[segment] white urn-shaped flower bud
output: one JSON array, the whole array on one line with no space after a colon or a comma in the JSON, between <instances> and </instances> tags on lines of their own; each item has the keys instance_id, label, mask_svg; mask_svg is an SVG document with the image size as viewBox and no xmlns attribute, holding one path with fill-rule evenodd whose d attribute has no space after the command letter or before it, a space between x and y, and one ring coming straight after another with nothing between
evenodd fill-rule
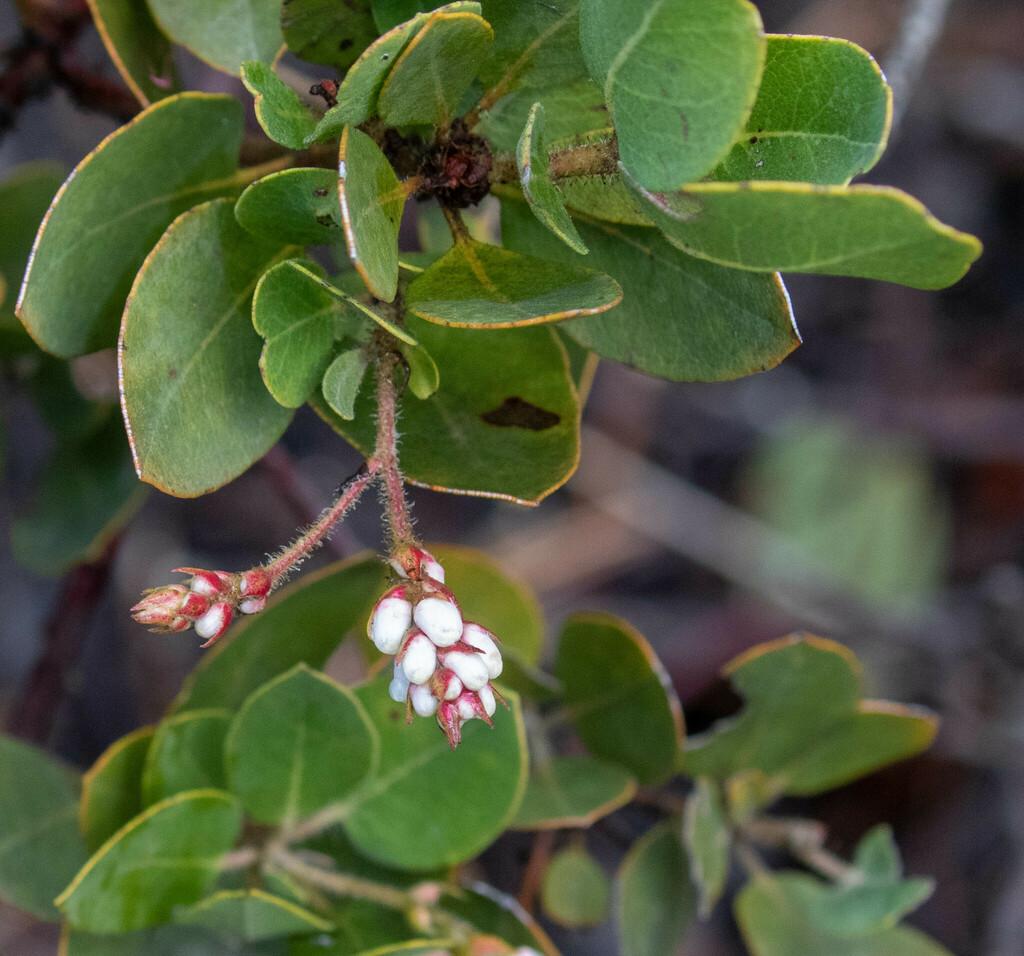
<instances>
[{"instance_id":1,"label":"white urn-shaped flower bud","mask_svg":"<svg viewBox=\"0 0 1024 956\"><path fill-rule=\"evenodd\" d=\"M406 640L399 657L402 669L405 675L412 684L425 684L433 674L437 663L437 651L433 642L421 631L414 631Z\"/></svg>"},{"instance_id":2,"label":"white urn-shaped flower bud","mask_svg":"<svg viewBox=\"0 0 1024 956\"><path fill-rule=\"evenodd\" d=\"M225 603L219 603L212 606L209 610L196 620L194 627L197 635L204 639L203 647L208 646L217 640L227 629L232 621L233 613L232 605Z\"/></svg>"},{"instance_id":3,"label":"white urn-shaped flower bud","mask_svg":"<svg viewBox=\"0 0 1024 956\"><path fill-rule=\"evenodd\" d=\"M422 717L432 716L438 710L439 702L427 684L412 684L409 697L416 714Z\"/></svg>"},{"instance_id":4,"label":"white urn-shaped flower bud","mask_svg":"<svg viewBox=\"0 0 1024 956\"><path fill-rule=\"evenodd\" d=\"M409 690L410 683L404 672L402 666L396 661L394 665L394 674L389 686L389 695L391 699L398 703L406 702Z\"/></svg>"},{"instance_id":5,"label":"white urn-shaped flower bud","mask_svg":"<svg viewBox=\"0 0 1024 956\"><path fill-rule=\"evenodd\" d=\"M368 635L379 651L386 654L396 654L400 648L404 637L412 622L413 608L411 603L404 598L405 590L401 587L396 587L387 592L376 605L368 621Z\"/></svg>"},{"instance_id":6,"label":"white urn-shaped flower bud","mask_svg":"<svg viewBox=\"0 0 1024 956\"><path fill-rule=\"evenodd\" d=\"M476 652L448 651L444 656L443 665L452 671L462 682L465 688L472 691L480 690L488 683L489 677L488 670L482 654Z\"/></svg>"},{"instance_id":7,"label":"white urn-shaped flower bud","mask_svg":"<svg viewBox=\"0 0 1024 956\"><path fill-rule=\"evenodd\" d=\"M484 709L485 713L488 717L493 717L496 710L496 699L494 693L489 684L478 691L478 697Z\"/></svg>"},{"instance_id":8,"label":"white urn-shaped flower bud","mask_svg":"<svg viewBox=\"0 0 1024 956\"><path fill-rule=\"evenodd\" d=\"M453 645L460 639L463 629L463 621L458 608L452 601L437 597L428 597L421 600L416 604L413 615L416 624L437 647L447 647Z\"/></svg>"},{"instance_id":9,"label":"white urn-shaped flower bud","mask_svg":"<svg viewBox=\"0 0 1024 956\"><path fill-rule=\"evenodd\" d=\"M495 679L502 673L503 665L502 657L493 634L478 624L466 622L461 639L465 643L480 650L490 679Z\"/></svg>"}]
</instances>

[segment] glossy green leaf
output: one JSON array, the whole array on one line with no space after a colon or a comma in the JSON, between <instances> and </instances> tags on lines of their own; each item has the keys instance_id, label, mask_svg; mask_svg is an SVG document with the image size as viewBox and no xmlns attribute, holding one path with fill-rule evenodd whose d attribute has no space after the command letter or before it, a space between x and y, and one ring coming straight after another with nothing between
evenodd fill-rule
<instances>
[{"instance_id":1,"label":"glossy green leaf","mask_svg":"<svg viewBox=\"0 0 1024 956\"><path fill-rule=\"evenodd\" d=\"M892 94L877 63L867 52L849 41L817 36L768 36L766 66L751 116L728 156L712 172L713 179L738 181L757 180L796 181L842 185L873 167L884 149L892 114Z\"/></svg>"},{"instance_id":2,"label":"glossy green leaf","mask_svg":"<svg viewBox=\"0 0 1024 956\"><path fill-rule=\"evenodd\" d=\"M351 794L376 765L379 741L360 703L351 691L301 663L254 692L241 708L232 725L224 750L230 790L239 796L249 815L262 822L290 825Z\"/></svg>"},{"instance_id":3,"label":"glossy green leaf","mask_svg":"<svg viewBox=\"0 0 1024 956\"><path fill-rule=\"evenodd\" d=\"M106 410L96 427L78 436L60 440L37 480L37 490L30 509L11 523L11 545L16 561L38 574L56 577L78 564L98 560L139 509L149 491L136 477L119 409L112 407Z\"/></svg>"},{"instance_id":4,"label":"glossy green leaf","mask_svg":"<svg viewBox=\"0 0 1024 956\"><path fill-rule=\"evenodd\" d=\"M738 894L734 902L735 913L746 943L753 956L896 956L949 956L948 951L920 932L909 927L899 926L853 936L843 936L833 930L830 925L820 925L811 918L805 908L805 898L808 893L828 893L829 889L807 874L791 872L756 877Z\"/></svg>"},{"instance_id":5,"label":"glossy green leaf","mask_svg":"<svg viewBox=\"0 0 1024 956\"><path fill-rule=\"evenodd\" d=\"M380 861L406 869L423 869L461 862L473 857L494 840L508 825L522 796L527 774L526 740L517 696L508 692L509 712L500 707L492 729L477 719L465 724L461 743L454 753L433 719L414 719L411 725L405 723L405 704L397 704L387 695L388 673L356 691L380 737L380 763L375 775L347 802L342 818L347 834L359 849ZM459 813L452 813L453 786L457 788Z\"/></svg>"},{"instance_id":6,"label":"glossy green leaf","mask_svg":"<svg viewBox=\"0 0 1024 956\"><path fill-rule=\"evenodd\" d=\"M483 882L475 881L459 888L458 895L446 894L441 898L440 904L443 909L464 921L482 933L496 937L514 947L528 947L547 956L559 956L557 949L534 918L512 897Z\"/></svg>"},{"instance_id":7,"label":"glossy green leaf","mask_svg":"<svg viewBox=\"0 0 1024 956\"><path fill-rule=\"evenodd\" d=\"M568 619L560 637L554 671L563 684L565 705L582 740L593 754L629 768L642 783L658 783L670 776L684 735L682 712L668 674L647 641L625 621L608 614L577 614Z\"/></svg>"},{"instance_id":8,"label":"glossy green leaf","mask_svg":"<svg viewBox=\"0 0 1024 956\"><path fill-rule=\"evenodd\" d=\"M125 311L119 351L123 406L138 476L168 493L186 497L201 495L230 481L257 460L278 440L293 414L273 400L260 378L258 363L261 341L251 324L251 296L260 277L284 253L278 244L254 238L236 223L230 199L203 204L182 215L163 236L138 275ZM182 289L201 290L202 295L183 296Z\"/></svg>"},{"instance_id":9,"label":"glossy green leaf","mask_svg":"<svg viewBox=\"0 0 1024 956\"><path fill-rule=\"evenodd\" d=\"M669 820L657 825L634 843L624 859L617 875L616 916L622 956L674 956L696 911L696 893L691 881L688 862L675 825Z\"/></svg>"},{"instance_id":10,"label":"glossy green leaf","mask_svg":"<svg viewBox=\"0 0 1024 956\"><path fill-rule=\"evenodd\" d=\"M621 301L622 289L614 279L602 273L573 264L553 262L468 239L455 243L453 248L413 281L408 290L407 303L412 313L433 323L463 328L510 328L551 322L608 311Z\"/></svg>"},{"instance_id":11,"label":"glossy green leaf","mask_svg":"<svg viewBox=\"0 0 1024 956\"><path fill-rule=\"evenodd\" d=\"M773 792L817 793L924 750L936 731L934 719L924 712L882 702L862 701L860 665L844 646L807 635L796 635L754 648L726 665L725 672L747 703L738 716L690 740L680 766L685 774L722 780L741 771L756 770L777 780L766 792L766 797ZM796 771L791 789L789 773L791 766ZM882 741L880 731L889 735Z\"/></svg>"},{"instance_id":12,"label":"glossy green leaf","mask_svg":"<svg viewBox=\"0 0 1024 956\"><path fill-rule=\"evenodd\" d=\"M135 0L88 0L89 9L108 53L122 78L142 105L147 106L179 90L180 86L173 59L172 45L157 25L147 3L140 3Z\"/></svg>"},{"instance_id":13,"label":"glossy green leaf","mask_svg":"<svg viewBox=\"0 0 1024 956\"><path fill-rule=\"evenodd\" d=\"M353 127L346 127L340 144L338 189L344 229L350 257L369 289L379 299L390 303L396 296L398 279L398 236L406 195L405 191L383 153L370 137Z\"/></svg>"},{"instance_id":14,"label":"glossy green leaf","mask_svg":"<svg viewBox=\"0 0 1024 956\"><path fill-rule=\"evenodd\" d=\"M157 102L107 138L81 162L58 193L39 230L17 312L37 343L52 354L68 357L112 346L131 285L148 252L174 218L202 200L233 192L240 186L233 177L244 126L241 105L231 96L184 93Z\"/></svg>"},{"instance_id":15,"label":"glossy green leaf","mask_svg":"<svg viewBox=\"0 0 1024 956\"><path fill-rule=\"evenodd\" d=\"M698 915L702 918L709 917L724 889L729 870L731 846L730 824L718 785L702 777L696 781L694 789L686 800L683 825L683 839L690 858L692 880L699 892Z\"/></svg>"},{"instance_id":16,"label":"glossy green leaf","mask_svg":"<svg viewBox=\"0 0 1024 956\"><path fill-rule=\"evenodd\" d=\"M594 926L604 922L608 918L611 904L611 888L610 881L597 861L581 849L570 848L558 852L551 859L545 871L540 894L541 904L548 917L563 926L574 928Z\"/></svg>"},{"instance_id":17,"label":"glossy green leaf","mask_svg":"<svg viewBox=\"0 0 1024 956\"><path fill-rule=\"evenodd\" d=\"M453 332L407 314L406 327L433 358L440 371L440 388L426 403L405 395L400 416L403 423L402 462L407 481L440 490L507 498L525 503L536 503L565 482L576 468L579 447L578 400L568 376L565 355L549 329ZM344 438L369 455L375 443L375 397L372 389L363 389L357 401L355 422L349 423L335 417L313 396L312 404Z\"/></svg>"},{"instance_id":18,"label":"glossy green leaf","mask_svg":"<svg viewBox=\"0 0 1024 956\"><path fill-rule=\"evenodd\" d=\"M264 382L278 403L290 408L299 408L320 384L330 363L334 347L336 320L350 309L310 279L306 271L295 267L300 263L307 268L314 264L288 260L273 267L263 275L255 289L252 313L254 329L266 340L258 363Z\"/></svg>"},{"instance_id":19,"label":"glossy green leaf","mask_svg":"<svg viewBox=\"0 0 1024 956\"><path fill-rule=\"evenodd\" d=\"M358 956L373 953L382 956L394 952L404 952L406 946L423 935L413 928L402 913L379 904L361 900L345 900L332 909L331 917L335 927L329 938L321 934L315 937L295 940L289 943L287 956ZM412 947L409 956L421 951L419 947Z\"/></svg>"},{"instance_id":20,"label":"glossy green leaf","mask_svg":"<svg viewBox=\"0 0 1024 956\"><path fill-rule=\"evenodd\" d=\"M368 0L286 0L281 9L281 23L285 41L290 51L303 60L335 67L340 72L346 71L378 36Z\"/></svg>"},{"instance_id":21,"label":"glossy green leaf","mask_svg":"<svg viewBox=\"0 0 1024 956\"><path fill-rule=\"evenodd\" d=\"M87 852L93 853L125 824L142 811L144 806L142 796L142 777L145 760L155 733L155 727L143 727L119 739L109 746L82 778L82 792L78 817Z\"/></svg>"},{"instance_id":22,"label":"glossy green leaf","mask_svg":"<svg viewBox=\"0 0 1024 956\"><path fill-rule=\"evenodd\" d=\"M532 107L517 148L517 160L523 193L538 221L576 252L584 254L588 251L565 208L565 202L551 179L547 146L544 139L544 127L545 115L543 106L538 102Z\"/></svg>"},{"instance_id":23,"label":"glossy green leaf","mask_svg":"<svg viewBox=\"0 0 1024 956\"><path fill-rule=\"evenodd\" d=\"M158 23L170 38L188 49L211 66L230 74L238 75L245 61L273 62L283 44L280 1L276 0L147 0Z\"/></svg>"},{"instance_id":24,"label":"glossy green leaf","mask_svg":"<svg viewBox=\"0 0 1024 956\"><path fill-rule=\"evenodd\" d=\"M491 27L481 16L466 12L436 12L431 15L404 49L384 82L379 94L378 109L381 118L390 126L421 124L441 125L449 122L464 94L476 76L490 49L493 38Z\"/></svg>"},{"instance_id":25,"label":"glossy green leaf","mask_svg":"<svg viewBox=\"0 0 1024 956\"><path fill-rule=\"evenodd\" d=\"M63 927L58 956L184 956L255 956L253 949L226 948L224 939L206 929L170 924L148 929L114 935L106 934L95 934L72 928L66 922Z\"/></svg>"},{"instance_id":26,"label":"glossy green leaf","mask_svg":"<svg viewBox=\"0 0 1024 956\"><path fill-rule=\"evenodd\" d=\"M613 276L623 286L623 303L604 314L567 323L559 329L603 358L615 360L659 377L687 381L721 381L774 367L800 343L787 294L778 276L764 276L727 269L694 258L677 250L655 230L579 218L576 223L590 250L588 263ZM541 256L571 261L575 254L536 223L522 202L502 201L502 238L514 249L528 249Z\"/></svg>"},{"instance_id":27,"label":"glossy green leaf","mask_svg":"<svg viewBox=\"0 0 1024 956\"><path fill-rule=\"evenodd\" d=\"M337 187L337 174L332 170L313 168L294 168L271 174L252 183L242 194L236 203L235 214L240 224L248 231L259 237L300 245L325 245L345 242Z\"/></svg>"},{"instance_id":28,"label":"glossy green leaf","mask_svg":"<svg viewBox=\"0 0 1024 956\"><path fill-rule=\"evenodd\" d=\"M175 912L175 921L182 924L204 927L224 936L240 938L252 942L288 936L327 932L333 929L332 923L290 901L258 889L218 892L189 907Z\"/></svg>"},{"instance_id":29,"label":"glossy green leaf","mask_svg":"<svg viewBox=\"0 0 1024 956\"><path fill-rule=\"evenodd\" d=\"M242 812L235 798L217 790L198 790L180 794L152 806L125 826L90 859L55 902L73 927L95 933L118 933L168 922L176 906L198 902L220 871L220 857L233 846L241 831Z\"/></svg>"},{"instance_id":30,"label":"glossy green leaf","mask_svg":"<svg viewBox=\"0 0 1024 956\"><path fill-rule=\"evenodd\" d=\"M352 420L355 415L355 404L370 359L364 350L356 348L342 352L334 358L323 377L322 386L324 399L333 411L343 419Z\"/></svg>"},{"instance_id":31,"label":"glossy green leaf","mask_svg":"<svg viewBox=\"0 0 1024 956\"><path fill-rule=\"evenodd\" d=\"M512 823L513 828L527 830L585 828L629 802L636 793L636 780L620 766L587 756L574 757L557 757L546 763L539 763L534 766L521 804Z\"/></svg>"},{"instance_id":32,"label":"glossy green leaf","mask_svg":"<svg viewBox=\"0 0 1024 956\"><path fill-rule=\"evenodd\" d=\"M241 706L248 696L268 681L302 661L314 668L321 668L348 631L365 617L386 586L384 568L377 556L362 553L345 562L335 563L302 578L274 595L265 610L236 624L203 658L188 679L172 707L173 711L192 711L203 708L221 707L233 710Z\"/></svg>"},{"instance_id":33,"label":"glossy green leaf","mask_svg":"<svg viewBox=\"0 0 1024 956\"><path fill-rule=\"evenodd\" d=\"M142 777L142 795L146 806L185 791L206 788L225 789L224 750L225 739L232 714L227 710L208 709L188 712L169 717L160 723L148 752Z\"/></svg>"},{"instance_id":34,"label":"glossy green leaf","mask_svg":"<svg viewBox=\"0 0 1024 956\"><path fill-rule=\"evenodd\" d=\"M674 244L692 255L738 269L829 274L878 279L924 289L941 289L958 281L981 252L979 240L939 222L916 200L895 188L876 186L820 186L796 183L757 182L739 183L698 183L672 195L657 195L640 189L649 216Z\"/></svg>"},{"instance_id":35,"label":"glossy green leaf","mask_svg":"<svg viewBox=\"0 0 1024 956\"><path fill-rule=\"evenodd\" d=\"M84 862L87 854L78 828L77 815L80 785L76 776L41 750L8 737L0 736L0 898L42 919L53 920L58 917L52 901Z\"/></svg>"},{"instance_id":36,"label":"glossy green leaf","mask_svg":"<svg viewBox=\"0 0 1024 956\"><path fill-rule=\"evenodd\" d=\"M0 184L0 206L4 211L4 223L0 238L0 355L35 350L29 336L14 312L19 289L39 225L66 175L63 167L56 163L40 162L26 164L16 167L11 175Z\"/></svg>"},{"instance_id":37,"label":"glossy green leaf","mask_svg":"<svg viewBox=\"0 0 1024 956\"><path fill-rule=\"evenodd\" d=\"M409 369L408 387L414 396L422 401L431 397L438 390L440 383L440 372L432 357L423 347L418 344L402 343L400 347Z\"/></svg>"},{"instance_id":38,"label":"glossy green leaf","mask_svg":"<svg viewBox=\"0 0 1024 956\"><path fill-rule=\"evenodd\" d=\"M282 81L270 65L256 61L246 61L241 68L241 78L247 90L253 95L256 117L262 128L270 139L290 149L301 149L316 127L317 120L291 87Z\"/></svg>"},{"instance_id":39,"label":"glossy green leaf","mask_svg":"<svg viewBox=\"0 0 1024 956\"><path fill-rule=\"evenodd\" d=\"M426 17L417 17L417 14L428 14L436 8L448 12L469 12L480 15L481 11L481 3L474 0L464 0L440 6L433 0L370 0L373 16L377 29L382 33L386 32L405 21L412 20L422 23Z\"/></svg>"},{"instance_id":40,"label":"glossy green leaf","mask_svg":"<svg viewBox=\"0 0 1024 956\"><path fill-rule=\"evenodd\" d=\"M603 87L618 135L620 160L639 183L652 190L672 190L698 179L726 156L750 115L764 63L766 44L758 11L748 0L639 0L625 5L614 0L582 0L580 11L580 40L590 74Z\"/></svg>"}]
</instances>

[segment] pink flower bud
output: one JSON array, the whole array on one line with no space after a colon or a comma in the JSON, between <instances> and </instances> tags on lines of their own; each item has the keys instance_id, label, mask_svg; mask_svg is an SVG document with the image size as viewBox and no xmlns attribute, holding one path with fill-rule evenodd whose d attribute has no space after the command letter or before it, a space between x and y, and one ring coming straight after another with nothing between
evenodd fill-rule
<instances>
[{"instance_id":1,"label":"pink flower bud","mask_svg":"<svg viewBox=\"0 0 1024 956\"><path fill-rule=\"evenodd\" d=\"M432 688L439 699L452 700L456 698L462 693L463 685L460 679L448 668L438 668L430 680Z\"/></svg>"},{"instance_id":2,"label":"pink flower bud","mask_svg":"<svg viewBox=\"0 0 1024 956\"><path fill-rule=\"evenodd\" d=\"M407 638L397 658L407 679L414 684L423 684L428 681L436 668L437 654L435 646L426 635L419 631L414 632Z\"/></svg>"},{"instance_id":3,"label":"pink flower bud","mask_svg":"<svg viewBox=\"0 0 1024 956\"><path fill-rule=\"evenodd\" d=\"M241 574L239 582L239 591L245 597L265 598L270 593L273 583L273 579L268 571L263 568L256 568Z\"/></svg>"},{"instance_id":4,"label":"pink flower bud","mask_svg":"<svg viewBox=\"0 0 1024 956\"><path fill-rule=\"evenodd\" d=\"M449 742L451 749L455 750L461 740L461 726L462 722L456 703L452 701L444 701L439 705L437 713L437 721Z\"/></svg>"},{"instance_id":5,"label":"pink flower bud","mask_svg":"<svg viewBox=\"0 0 1024 956\"><path fill-rule=\"evenodd\" d=\"M401 645L406 632L412 623L413 610L410 602L404 599L404 588L399 587L391 590L377 603L368 621L367 634L380 652L387 654L395 654Z\"/></svg>"},{"instance_id":6,"label":"pink flower bud","mask_svg":"<svg viewBox=\"0 0 1024 956\"><path fill-rule=\"evenodd\" d=\"M418 715L422 717L428 717L433 715L437 710L439 703L438 699L434 696L429 687L425 684L419 685L413 684L410 690L410 698L413 708Z\"/></svg>"},{"instance_id":7,"label":"pink flower bud","mask_svg":"<svg viewBox=\"0 0 1024 956\"><path fill-rule=\"evenodd\" d=\"M421 600L416 604L413 614L415 622L426 635L439 647L447 647L456 643L462 634L463 624L460 612L454 602L437 597L429 597Z\"/></svg>"},{"instance_id":8,"label":"pink flower bud","mask_svg":"<svg viewBox=\"0 0 1024 956\"><path fill-rule=\"evenodd\" d=\"M461 640L482 652L482 656L490 679L495 679L501 674L503 667L502 657L497 645L493 634L478 624L467 622L464 628Z\"/></svg>"},{"instance_id":9,"label":"pink flower bud","mask_svg":"<svg viewBox=\"0 0 1024 956\"><path fill-rule=\"evenodd\" d=\"M400 556L392 558L389 563L401 578L407 579L411 577L418 580L425 575L443 585L445 578L443 569L438 561L426 550L416 547L412 547L402 552Z\"/></svg>"},{"instance_id":10,"label":"pink flower bud","mask_svg":"<svg viewBox=\"0 0 1024 956\"><path fill-rule=\"evenodd\" d=\"M443 659L444 666L452 670L468 690L475 691L480 689L486 685L489 679L487 666L482 655L475 652L449 651L444 654Z\"/></svg>"},{"instance_id":11,"label":"pink flower bud","mask_svg":"<svg viewBox=\"0 0 1024 956\"><path fill-rule=\"evenodd\" d=\"M142 600L131 609L132 617L140 623L150 625L152 630L159 632L177 632L189 628L195 619L208 611L210 607L210 599L194 593L182 585L171 585L146 592Z\"/></svg>"},{"instance_id":12,"label":"pink flower bud","mask_svg":"<svg viewBox=\"0 0 1024 956\"><path fill-rule=\"evenodd\" d=\"M221 595L231 590L234 576L227 573L187 567L173 569L179 573L187 573L193 575L188 584L191 590L198 594L213 597Z\"/></svg>"},{"instance_id":13,"label":"pink flower bud","mask_svg":"<svg viewBox=\"0 0 1024 956\"><path fill-rule=\"evenodd\" d=\"M232 607L226 603L218 603L213 606L195 622L195 630L200 637L205 639L205 643L201 646L205 648L211 645L220 638L230 625L233 616Z\"/></svg>"}]
</instances>

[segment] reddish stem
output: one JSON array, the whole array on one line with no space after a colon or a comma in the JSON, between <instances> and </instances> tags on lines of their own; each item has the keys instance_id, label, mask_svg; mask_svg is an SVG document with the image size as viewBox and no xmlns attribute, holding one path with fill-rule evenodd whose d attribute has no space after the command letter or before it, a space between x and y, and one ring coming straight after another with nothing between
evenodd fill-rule
<instances>
[{"instance_id":1,"label":"reddish stem","mask_svg":"<svg viewBox=\"0 0 1024 956\"><path fill-rule=\"evenodd\" d=\"M397 449L397 394L394 383L394 373L397 363L395 352L381 350L381 355L377 363L377 442L373 460L379 465L383 475L387 504L387 514L391 539L391 551L396 555L416 545L409 508L404 491L404 480L399 467Z\"/></svg>"}]
</instances>

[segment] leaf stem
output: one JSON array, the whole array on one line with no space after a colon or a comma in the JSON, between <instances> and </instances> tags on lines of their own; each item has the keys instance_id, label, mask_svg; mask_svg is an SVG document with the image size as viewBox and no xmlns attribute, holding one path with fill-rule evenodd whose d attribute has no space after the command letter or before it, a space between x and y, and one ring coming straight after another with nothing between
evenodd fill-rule
<instances>
[{"instance_id":1,"label":"leaf stem","mask_svg":"<svg viewBox=\"0 0 1024 956\"><path fill-rule=\"evenodd\" d=\"M269 851L268 862L277 866L300 881L326 891L334 895L371 901L401 911L407 910L415 903L410 893L402 890L349 874L326 870L308 863L298 854L281 847L274 847Z\"/></svg>"}]
</instances>

